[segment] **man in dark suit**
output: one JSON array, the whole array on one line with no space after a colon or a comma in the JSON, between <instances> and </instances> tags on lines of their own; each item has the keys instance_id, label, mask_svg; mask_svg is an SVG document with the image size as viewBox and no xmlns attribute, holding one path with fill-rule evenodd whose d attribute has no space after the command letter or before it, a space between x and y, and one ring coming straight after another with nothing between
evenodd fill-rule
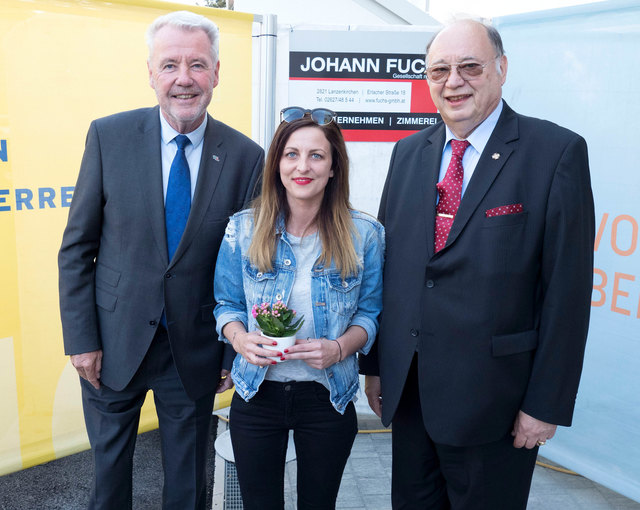
<instances>
[{"instance_id":1,"label":"man in dark suit","mask_svg":"<svg viewBox=\"0 0 640 510\"><path fill-rule=\"evenodd\" d=\"M229 215L243 208L251 200L263 165L264 151L244 135L209 116L206 111L219 78L218 28L204 17L183 11L160 17L147 30L149 79L160 106L121 113L94 121L89 129L85 151L59 256L61 312L65 349L81 378L85 422L94 454L95 476L89 509L131 509L132 487L132 459L141 407L149 389L153 391L161 435L164 474L163 509L205 509L207 440L215 391L231 387L231 378L221 379L224 347L215 337L213 279L218 250Z\"/></svg>"},{"instance_id":2,"label":"man in dark suit","mask_svg":"<svg viewBox=\"0 0 640 510\"><path fill-rule=\"evenodd\" d=\"M553 436L557 425L570 426L579 381L588 326L592 278L594 216L586 143L581 137L554 124L517 114L500 98L508 64L497 30L467 19L442 29L427 47L427 74L431 94L444 122L399 141L394 150L378 214L386 229L387 249L384 280L384 305L376 352L360 360L369 403L385 424L393 423L392 503L394 509L525 509L538 448Z\"/></svg>"}]
</instances>

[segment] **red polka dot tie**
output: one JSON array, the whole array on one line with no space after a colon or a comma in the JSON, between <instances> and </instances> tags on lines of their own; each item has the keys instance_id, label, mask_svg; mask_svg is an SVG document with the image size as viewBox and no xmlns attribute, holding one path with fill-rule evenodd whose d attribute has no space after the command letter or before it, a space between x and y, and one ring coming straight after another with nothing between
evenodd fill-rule
<instances>
[{"instance_id":1,"label":"red polka dot tie","mask_svg":"<svg viewBox=\"0 0 640 510\"><path fill-rule=\"evenodd\" d=\"M445 245L456 214L460 204L463 179L464 175L462 163L462 159L465 151L470 144L465 140L459 140L451 139L452 152L451 159L444 178L436 185L439 196L439 201L436 208L435 237L435 252L440 251Z\"/></svg>"}]
</instances>

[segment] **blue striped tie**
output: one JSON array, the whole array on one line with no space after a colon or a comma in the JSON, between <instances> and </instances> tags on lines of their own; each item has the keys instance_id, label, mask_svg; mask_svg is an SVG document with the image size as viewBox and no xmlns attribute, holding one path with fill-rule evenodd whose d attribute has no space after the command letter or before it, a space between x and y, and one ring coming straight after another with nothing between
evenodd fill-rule
<instances>
[{"instance_id":1,"label":"blue striped tie","mask_svg":"<svg viewBox=\"0 0 640 510\"><path fill-rule=\"evenodd\" d=\"M190 173L188 164L185 153L185 146L191 142L187 136L180 134L175 139L178 149L171 166L166 196L165 207L165 220L169 260L171 260L177 248L184 231L190 211L191 201L191 194Z\"/></svg>"}]
</instances>

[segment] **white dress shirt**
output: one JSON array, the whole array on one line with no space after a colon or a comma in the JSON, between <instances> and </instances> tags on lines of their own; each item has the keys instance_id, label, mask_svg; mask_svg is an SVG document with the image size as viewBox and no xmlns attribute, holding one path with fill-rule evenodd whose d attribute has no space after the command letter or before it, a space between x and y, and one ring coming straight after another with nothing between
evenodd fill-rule
<instances>
[{"instance_id":1,"label":"white dress shirt","mask_svg":"<svg viewBox=\"0 0 640 510\"><path fill-rule=\"evenodd\" d=\"M159 111L161 126L161 151L162 167L163 189L164 198L166 201L166 196L171 166L177 151L177 144L174 139L179 133L170 126L160 110ZM200 126L193 131L186 134L191 143L185 147L185 153L189 167L190 173L191 195L192 201L195 191L203 147L203 143L204 135L207 123L207 115L204 119Z\"/></svg>"},{"instance_id":2,"label":"white dress shirt","mask_svg":"<svg viewBox=\"0 0 640 510\"><path fill-rule=\"evenodd\" d=\"M464 153L462 161L464 173L462 188L462 197L474 172L478 161L496 125L503 108L503 103L501 99L499 103L494 110L466 139L470 144ZM446 135L438 182L444 178L451 158L452 151L450 141L452 139L458 139L445 124Z\"/></svg>"}]
</instances>

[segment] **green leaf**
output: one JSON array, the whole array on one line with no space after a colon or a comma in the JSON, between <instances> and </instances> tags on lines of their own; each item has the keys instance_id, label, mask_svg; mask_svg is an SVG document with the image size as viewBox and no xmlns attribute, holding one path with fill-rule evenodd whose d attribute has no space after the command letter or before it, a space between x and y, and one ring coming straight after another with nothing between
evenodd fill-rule
<instances>
[{"instance_id":1,"label":"green leaf","mask_svg":"<svg viewBox=\"0 0 640 510\"><path fill-rule=\"evenodd\" d=\"M281 321L279 318L273 316L271 317L274 329L278 331L280 333L276 336L282 336L282 331L283 333L286 328L286 327Z\"/></svg>"},{"instance_id":2,"label":"green leaf","mask_svg":"<svg viewBox=\"0 0 640 510\"><path fill-rule=\"evenodd\" d=\"M297 323L292 326L289 327L284 331L283 336L292 336L296 334L304 323L304 319L300 319Z\"/></svg>"}]
</instances>

